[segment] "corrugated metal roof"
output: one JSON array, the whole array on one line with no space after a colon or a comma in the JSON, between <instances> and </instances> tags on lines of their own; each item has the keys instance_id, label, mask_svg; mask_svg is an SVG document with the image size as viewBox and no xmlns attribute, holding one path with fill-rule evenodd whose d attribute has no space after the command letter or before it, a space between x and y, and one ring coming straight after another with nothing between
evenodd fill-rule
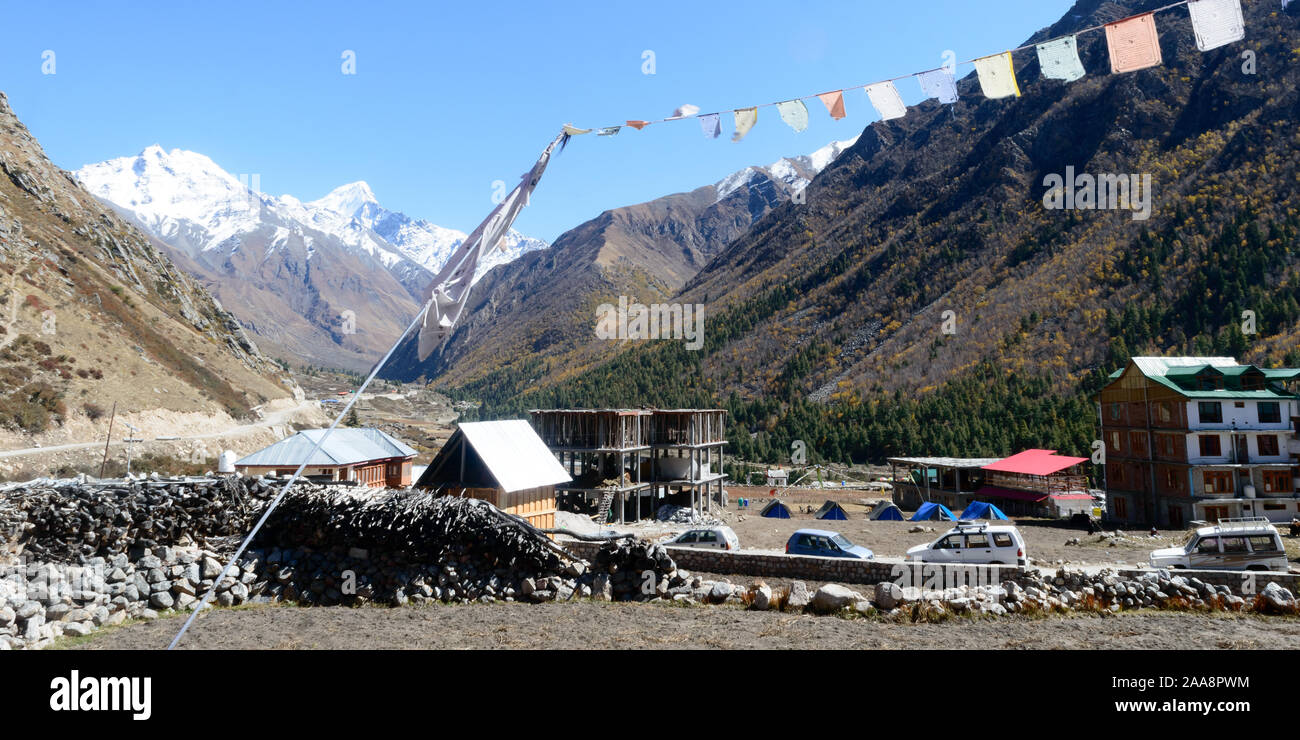
<instances>
[{"instance_id":1,"label":"corrugated metal roof","mask_svg":"<svg viewBox=\"0 0 1300 740\"><path fill-rule=\"evenodd\" d=\"M1184 388L1169 377L1185 377L1210 367L1227 376L1238 376L1255 366L1238 364L1235 358L1227 357L1131 357L1132 361L1146 377L1190 399L1228 400L1243 399L1285 399L1296 398L1294 394L1276 391L1268 388L1253 390L1208 390ZM1268 369L1254 368L1261 370L1267 379L1278 380L1291 380L1300 374L1300 370L1286 368ZM1109 376L1116 379L1124 372L1122 367Z\"/></svg>"},{"instance_id":2,"label":"corrugated metal roof","mask_svg":"<svg viewBox=\"0 0 1300 740\"><path fill-rule=\"evenodd\" d=\"M509 420L461 423L458 430L479 456L503 490L508 492L569 482L571 478L527 420Z\"/></svg>"},{"instance_id":3,"label":"corrugated metal roof","mask_svg":"<svg viewBox=\"0 0 1300 740\"><path fill-rule=\"evenodd\" d=\"M901 464L932 467L961 468L980 468L988 464L996 462L1002 458L965 458L943 457L890 457L887 461Z\"/></svg>"},{"instance_id":4,"label":"corrugated metal roof","mask_svg":"<svg viewBox=\"0 0 1300 740\"><path fill-rule=\"evenodd\" d=\"M1050 475L1083 462L1087 462L1088 458L1058 455L1055 450L1037 449L1029 449L982 467L986 470L1030 475L1045 476Z\"/></svg>"},{"instance_id":5,"label":"corrugated metal roof","mask_svg":"<svg viewBox=\"0 0 1300 740\"><path fill-rule=\"evenodd\" d=\"M236 466L299 466L305 463L310 466L350 465L374 460L398 457L411 457L417 453L414 449L382 431L374 428L335 428L320 447L312 452L317 442L328 431L323 429L303 430L294 435L236 461Z\"/></svg>"}]
</instances>

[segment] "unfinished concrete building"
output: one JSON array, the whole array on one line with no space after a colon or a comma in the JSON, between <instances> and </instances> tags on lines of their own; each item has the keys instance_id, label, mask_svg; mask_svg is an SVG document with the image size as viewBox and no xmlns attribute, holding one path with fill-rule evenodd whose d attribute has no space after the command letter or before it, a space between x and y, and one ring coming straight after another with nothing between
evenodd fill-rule
<instances>
[{"instance_id":1,"label":"unfinished concrete building","mask_svg":"<svg viewBox=\"0 0 1300 740\"><path fill-rule=\"evenodd\" d=\"M607 521L612 511L614 521L622 522L651 518L663 503L689 507L698 514L712 513L714 501L721 501L724 481L725 409L564 409L530 411L534 429L575 480L557 489L576 510L595 510L598 521Z\"/></svg>"}]
</instances>

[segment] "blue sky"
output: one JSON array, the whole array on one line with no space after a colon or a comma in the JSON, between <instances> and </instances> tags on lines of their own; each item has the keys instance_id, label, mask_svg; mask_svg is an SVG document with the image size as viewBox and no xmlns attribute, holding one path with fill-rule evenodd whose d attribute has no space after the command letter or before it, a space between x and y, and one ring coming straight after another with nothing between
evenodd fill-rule
<instances>
[{"instance_id":1,"label":"blue sky","mask_svg":"<svg viewBox=\"0 0 1300 740\"><path fill-rule=\"evenodd\" d=\"M712 112L818 93L938 66L949 48L962 60L1010 48L1063 15L1071 0L794 2L694 3L196 2L2 2L7 40L0 48L0 89L55 163L66 169L138 152L153 143L205 153L232 174L258 174L263 192L315 199L343 183L365 179L385 206L468 232L492 208L493 180L515 183L564 122L585 127L664 117L686 102ZM809 130L796 134L778 120L775 109L761 109L757 126L741 143L730 142L730 114L724 116L723 137L708 141L694 120L669 123L605 138L580 136L556 159L515 227L548 240L604 210L711 183L742 167L811 151L831 141L853 137L877 117L860 89L846 94L848 118L835 123L814 99ZM914 80L898 84L909 105L921 97ZM356 75L342 74L344 50L355 51ZM54 51L55 75L42 74L42 54ZM642 74L645 50L654 51L655 75Z\"/></svg>"}]
</instances>

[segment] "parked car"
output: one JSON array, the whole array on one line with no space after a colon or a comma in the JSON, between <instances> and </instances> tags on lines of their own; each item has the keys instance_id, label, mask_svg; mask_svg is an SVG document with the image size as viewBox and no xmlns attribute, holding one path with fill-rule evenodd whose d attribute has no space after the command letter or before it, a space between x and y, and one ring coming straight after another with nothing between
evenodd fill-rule
<instances>
[{"instance_id":1,"label":"parked car","mask_svg":"<svg viewBox=\"0 0 1300 740\"><path fill-rule=\"evenodd\" d=\"M907 557L911 560L928 563L992 564L1023 566L1027 564L1026 548L1023 538L1014 525L979 524L962 522L931 543L912 547L907 552Z\"/></svg>"},{"instance_id":2,"label":"parked car","mask_svg":"<svg viewBox=\"0 0 1300 740\"><path fill-rule=\"evenodd\" d=\"M729 526L715 526L688 530L664 544L674 547L687 547L708 549L739 550L739 543L737 535Z\"/></svg>"},{"instance_id":3,"label":"parked car","mask_svg":"<svg viewBox=\"0 0 1300 740\"><path fill-rule=\"evenodd\" d=\"M793 533L786 544L786 553L792 554L863 559L874 559L874 553L867 548L854 544L843 535L834 531L814 529L800 529Z\"/></svg>"},{"instance_id":4,"label":"parked car","mask_svg":"<svg viewBox=\"0 0 1300 740\"><path fill-rule=\"evenodd\" d=\"M1264 517L1222 519L1217 525L1198 528L1191 535L1183 547L1157 549L1150 553L1149 561L1153 568L1229 570L1288 571L1287 557L1277 528Z\"/></svg>"}]
</instances>

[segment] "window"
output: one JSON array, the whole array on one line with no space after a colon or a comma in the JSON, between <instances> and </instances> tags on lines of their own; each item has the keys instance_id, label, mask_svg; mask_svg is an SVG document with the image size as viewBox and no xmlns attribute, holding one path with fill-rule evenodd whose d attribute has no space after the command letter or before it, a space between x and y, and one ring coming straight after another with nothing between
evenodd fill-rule
<instances>
[{"instance_id":1,"label":"window","mask_svg":"<svg viewBox=\"0 0 1300 740\"><path fill-rule=\"evenodd\" d=\"M1218 554L1218 537L1205 537L1200 540L1196 547L1196 551L1201 554Z\"/></svg>"},{"instance_id":2,"label":"window","mask_svg":"<svg viewBox=\"0 0 1300 740\"><path fill-rule=\"evenodd\" d=\"M934 547L934 549L961 549L961 535L950 535L940 540Z\"/></svg>"},{"instance_id":3,"label":"window","mask_svg":"<svg viewBox=\"0 0 1300 740\"><path fill-rule=\"evenodd\" d=\"M1120 420L1122 417L1122 407L1120 403L1112 402L1109 406L1109 411L1111 420Z\"/></svg>"},{"instance_id":4,"label":"window","mask_svg":"<svg viewBox=\"0 0 1300 740\"><path fill-rule=\"evenodd\" d=\"M1122 451L1122 446L1121 442L1122 438L1121 433L1113 430L1110 434L1110 448L1109 452L1112 454L1119 455Z\"/></svg>"},{"instance_id":5,"label":"window","mask_svg":"<svg viewBox=\"0 0 1300 740\"><path fill-rule=\"evenodd\" d=\"M1245 537L1223 537L1223 553L1244 553L1248 552Z\"/></svg>"},{"instance_id":6,"label":"window","mask_svg":"<svg viewBox=\"0 0 1300 740\"><path fill-rule=\"evenodd\" d=\"M1200 454L1203 457L1216 457L1221 455L1220 439L1218 435L1198 435Z\"/></svg>"},{"instance_id":7,"label":"window","mask_svg":"<svg viewBox=\"0 0 1300 740\"><path fill-rule=\"evenodd\" d=\"M1278 439L1276 435L1260 435L1257 439L1258 451L1261 456L1277 456L1279 453Z\"/></svg>"},{"instance_id":8,"label":"window","mask_svg":"<svg viewBox=\"0 0 1300 740\"><path fill-rule=\"evenodd\" d=\"M1289 493L1293 492L1292 478L1289 471L1263 470L1264 491L1271 493Z\"/></svg>"},{"instance_id":9,"label":"window","mask_svg":"<svg viewBox=\"0 0 1300 740\"><path fill-rule=\"evenodd\" d=\"M1222 412L1222 406L1220 402L1198 402L1198 417L1201 423L1222 423L1223 419Z\"/></svg>"},{"instance_id":10,"label":"window","mask_svg":"<svg viewBox=\"0 0 1300 740\"><path fill-rule=\"evenodd\" d=\"M1168 490L1176 491L1180 490L1178 473L1174 470L1166 470L1165 483Z\"/></svg>"},{"instance_id":11,"label":"window","mask_svg":"<svg viewBox=\"0 0 1300 740\"><path fill-rule=\"evenodd\" d=\"M698 541L701 543L713 543L717 542L717 538L716 533L710 530L700 531Z\"/></svg>"},{"instance_id":12,"label":"window","mask_svg":"<svg viewBox=\"0 0 1300 740\"><path fill-rule=\"evenodd\" d=\"M972 534L967 536L967 547L972 548L985 548L989 547L989 542L986 534L980 533L982 534Z\"/></svg>"},{"instance_id":13,"label":"window","mask_svg":"<svg viewBox=\"0 0 1300 740\"><path fill-rule=\"evenodd\" d=\"M1009 533L994 533L993 538L994 546L1000 548L1005 548L1013 546L1013 541Z\"/></svg>"},{"instance_id":14,"label":"window","mask_svg":"<svg viewBox=\"0 0 1300 740\"><path fill-rule=\"evenodd\" d=\"M1263 505L1265 511L1286 511L1288 508L1286 504L1274 503L1266 503Z\"/></svg>"},{"instance_id":15,"label":"window","mask_svg":"<svg viewBox=\"0 0 1300 740\"><path fill-rule=\"evenodd\" d=\"M1277 551L1282 549L1272 536L1252 536L1247 538L1253 551L1257 553L1272 552Z\"/></svg>"},{"instance_id":16,"label":"window","mask_svg":"<svg viewBox=\"0 0 1300 740\"><path fill-rule=\"evenodd\" d=\"M1223 471L1207 471L1204 473L1205 493L1229 493L1233 491L1231 475L1227 472Z\"/></svg>"},{"instance_id":17,"label":"window","mask_svg":"<svg viewBox=\"0 0 1300 740\"><path fill-rule=\"evenodd\" d=\"M1260 423L1279 423L1281 420L1279 403L1275 402L1259 402L1257 405L1258 418Z\"/></svg>"},{"instance_id":18,"label":"window","mask_svg":"<svg viewBox=\"0 0 1300 740\"><path fill-rule=\"evenodd\" d=\"M1137 456L1146 456L1147 450L1147 440L1144 432L1132 432L1130 435L1130 444L1132 453Z\"/></svg>"},{"instance_id":19,"label":"window","mask_svg":"<svg viewBox=\"0 0 1300 740\"><path fill-rule=\"evenodd\" d=\"M1117 497L1113 499L1113 508L1116 518L1121 519L1127 519L1127 500L1122 497Z\"/></svg>"},{"instance_id":20,"label":"window","mask_svg":"<svg viewBox=\"0 0 1300 740\"><path fill-rule=\"evenodd\" d=\"M1172 418L1172 408L1170 402L1160 402L1158 406L1158 413L1160 421L1165 422L1170 422Z\"/></svg>"},{"instance_id":21,"label":"window","mask_svg":"<svg viewBox=\"0 0 1300 740\"><path fill-rule=\"evenodd\" d=\"M1163 434L1157 436L1159 450L1162 455L1171 457L1175 455L1175 437L1167 434Z\"/></svg>"},{"instance_id":22,"label":"window","mask_svg":"<svg viewBox=\"0 0 1300 740\"><path fill-rule=\"evenodd\" d=\"M682 544L695 543L698 541L698 533L695 531L688 531L680 537L677 541ZM806 536L801 536L799 542L802 545L806 539Z\"/></svg>"}]
</instances>

